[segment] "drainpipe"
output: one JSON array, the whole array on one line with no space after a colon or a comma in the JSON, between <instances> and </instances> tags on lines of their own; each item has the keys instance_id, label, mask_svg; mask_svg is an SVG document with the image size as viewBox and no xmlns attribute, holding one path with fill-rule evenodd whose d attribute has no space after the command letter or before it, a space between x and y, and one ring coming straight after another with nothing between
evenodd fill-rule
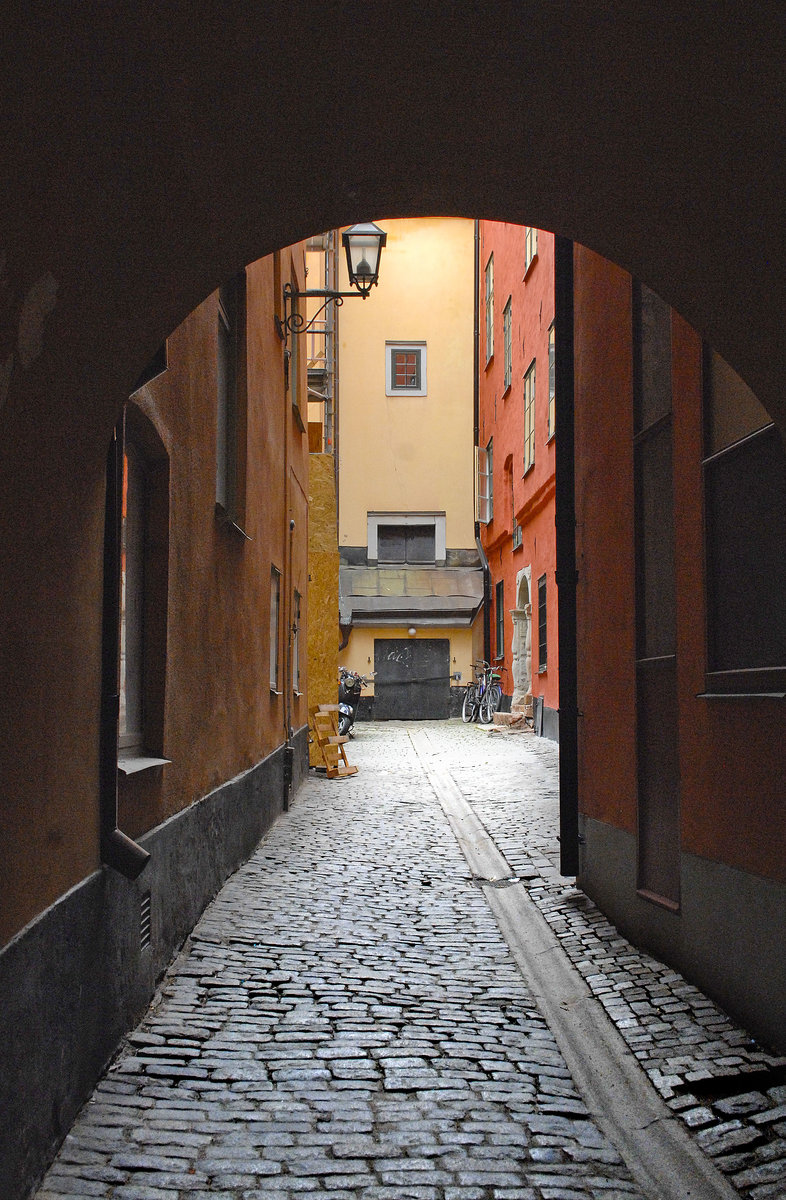
<instances>
[{"instance_id":1,"label":"drainpipe","mask_svg":"<svg viewBox=\"0 0 786 1200\"><path fill-rule=\"evenodd\" d=\"M136 879L150 859L150 854L118 828L118 786L117 753L119 721L119 694L118 690L120 635L118 615L120 610L122 509L124 426L122 420L114 431L107 466L103 575L102 650L102 686L99 746L100 848L101 861L129 879Z\"/></svg>"},{"instance_id":2,"label":"drainpipe","mask_svg":"<svg viewBox=\"0 0 786 1200\"><path fill-rule=\"evenodd\" d=\"M562 875L575 876L579 873L578 769L577 605L576 524L575 508L574 393L573 241L567 238L555 236L555 318L556 340L555 379L556 398L555 477L556 572L558 592L560 868Z\"/></svg>"},{"instance_id":3,"label":"drainpipe","mask_svg":"<svg viewBox=\"0 0 786 1200\"><path fill-rule=\"evenodd\" d=\"M480 240L479 219L474 220L474 294L473 317L473 395L474 417L474 447L479 446L479 291L480 269ZM491 662L491 630L490 626L491 594L490 568L480 536L480 523L477 519L474 524L475 540L483 571L483 620L484 658L487 662ZM473 485L475 506L477 512L477 473L473 471Z\"/></svg>"}]
</instances>

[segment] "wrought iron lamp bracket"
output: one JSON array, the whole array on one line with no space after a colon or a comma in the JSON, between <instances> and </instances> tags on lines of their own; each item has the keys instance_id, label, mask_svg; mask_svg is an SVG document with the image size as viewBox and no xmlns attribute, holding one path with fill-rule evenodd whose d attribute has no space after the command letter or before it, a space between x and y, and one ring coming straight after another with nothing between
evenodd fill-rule
<instances>
[{"instance_id":1,"label":"wrought iron lamp bracket","mask_svg":"<svg viewBox=\"0 0 786 1200\"><path fill-rule=\"evenodd\" d=\"M327 290L310 290L298 291L288 282L283 288L284 300L284 319L275 316L275 325L280 338L286 343L289 335L296 336L310 331L331 302L338 308L342 306L346 298L360 296L365 299L369 291L338 292ZM324 301L309 319L294 307L294 302L300 299L320 299Z\"/></svg>"}]
</instances>

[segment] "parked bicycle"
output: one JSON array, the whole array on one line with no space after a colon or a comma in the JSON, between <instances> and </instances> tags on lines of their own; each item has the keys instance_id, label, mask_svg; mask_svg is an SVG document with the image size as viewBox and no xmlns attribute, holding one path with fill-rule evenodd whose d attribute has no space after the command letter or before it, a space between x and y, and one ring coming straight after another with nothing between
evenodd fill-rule
<instances>
[{"instance_id":1,"label":"parked bicycle","mask_svg":"<svg viewBox=\"0 0 786 1200\"><path fill-rule=\"evenodd\" d=\"M479 720L483 724L492 724L494 714L499 708L502 699L501 676L486 660L471 663L476 677L467 685L462 707L462 720L466 723Z\"/></svg>"}]
</instances>

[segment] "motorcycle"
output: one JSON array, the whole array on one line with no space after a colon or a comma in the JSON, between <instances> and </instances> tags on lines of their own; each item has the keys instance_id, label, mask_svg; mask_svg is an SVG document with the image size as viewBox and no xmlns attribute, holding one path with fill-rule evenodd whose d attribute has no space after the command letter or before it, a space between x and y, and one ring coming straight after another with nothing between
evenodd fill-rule
<instances>
[{"instance_id":1,"label":"motorcycle","mask_svg":"<svg viewBox=\"0 0 786 1200\"><path fill-rule=\"evenodd\" d=\"M368 677L352 671L345 667L339 666L339 734L343 736L351 735L363 687L367 687L374 675L373 671Z\"/></svg>"}]
</instances>

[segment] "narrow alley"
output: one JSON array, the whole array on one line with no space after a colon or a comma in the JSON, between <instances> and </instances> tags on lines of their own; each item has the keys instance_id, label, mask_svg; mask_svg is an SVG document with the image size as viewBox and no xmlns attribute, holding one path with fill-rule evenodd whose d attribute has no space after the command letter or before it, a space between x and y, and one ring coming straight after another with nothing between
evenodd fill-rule
<instances>
[{"instance_id":1,"label":"narrow alley","mask_svg":"<svg viewBox=\"0 0 786 1200\"><path fill-rule=\"evenodd\" d=\"M360 772L350 779L329 780L311 770L294 803L210 905L166 977L144 1021L128 1039L89 1101L36 1194L38 1200L209 1200L598 1200L741 1195L759 1200L786 1196L786 1061L769 1055L677 973L632 948L556 867L557 745L528 733L488 732L456 721L360 724L349 751ZM566 1062L582 1052L580 1031L572 1048L547 1022L548 994L538 998L495 914L503 896L530 909L558 950L577 1005L591 1006L609 1031L611 1051L651 1109L650 1126L666 1130L652 1162L638 1161L631 1136L579 1086ZM475 838L504 870L481 875L459 848ZM573 1016L560 1001L568 1036Z\"/></svg>"}]
</instances>

